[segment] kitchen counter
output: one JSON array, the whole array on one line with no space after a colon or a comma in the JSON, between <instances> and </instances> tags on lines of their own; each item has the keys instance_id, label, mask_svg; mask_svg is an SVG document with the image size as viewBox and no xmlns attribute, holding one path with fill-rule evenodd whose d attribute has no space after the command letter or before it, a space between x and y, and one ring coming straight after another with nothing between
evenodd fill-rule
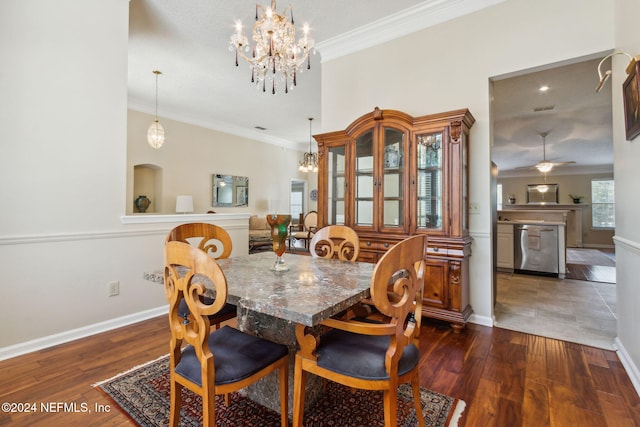
<instances>
[{"instance_id":1,"label":"kitchen counter","mask_svg":"<svg viewBox=\"0 0 640 427\"><path fill-rule=\"evenodd\" d=\"M522 220L502 220L498 221L498 224L519 224L542 225L560 225L565 226L565 222L561 221L548 221L532 220L528 220L524 219Z\"/></svg>"},{"instance_id":2,"label":"kitchen counter","mask_svg":"<svg viewBox=\"0 0 640 427\"><path fill-rule=\"evenodd\" d=\"M518 219L504 220L498 220L497 247L497 260L496 265L499 270L504 271L512 271L518 267L514 264L515 250L515 243L514 226L522 225L547 226L553 226L558 228L557 236L558 254L558 277L564 280L566 271L566 223L563 221L553 220L545 221L534 219Z\"/></svg>"},{"instance_id":3,"label":"kitchen counter","mask_svg":"<svg viewBox=\"0 0 640 427\"><path fill-rule=\"evenodd\" d=\"M565 233L566 246L571 247L582 247L583 223L582 217L583 211L589 205L581 204L558 204L541 206L533 205L505 205L503 210L498 210L498 216L500 220L522 221L531 220L543 220L551 224L552 222L561 221L565 223Z\"/></svg>"}]
</instances>

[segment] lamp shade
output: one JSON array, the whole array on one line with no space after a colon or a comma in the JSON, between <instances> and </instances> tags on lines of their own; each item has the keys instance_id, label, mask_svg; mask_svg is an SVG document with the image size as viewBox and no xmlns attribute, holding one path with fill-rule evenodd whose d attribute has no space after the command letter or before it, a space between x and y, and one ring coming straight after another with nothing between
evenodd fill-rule
<instances>
[{"instance_id":1,"label":"lamp shade","mask_svg":"<svg viewBox=\"0 0 640 427\"><path fill-rule=\"evenodd\" d=\"M179 195L176 199L176 213L189 213L193 212L193 199L191 195Z\"/></svg>"}]
</instances>

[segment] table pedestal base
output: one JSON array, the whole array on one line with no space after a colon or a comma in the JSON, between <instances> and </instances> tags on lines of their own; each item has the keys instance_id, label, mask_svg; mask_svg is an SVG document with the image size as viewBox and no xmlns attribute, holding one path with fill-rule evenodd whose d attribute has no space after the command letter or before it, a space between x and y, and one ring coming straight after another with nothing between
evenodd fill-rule
<instances>
[{"instance_id":1,"label":"table pedestal base","mask_svg":"<svg viewBox=\"0 0 640 427\"><path fill-rule=\"evenodd\" d=\"M288 405L290 418L292 416L293 400L293 388L295 355L298 349L295 333L296 323L260 313L244 308L239 303L237 318L238 328L243 331L277 343L288 345L289 353L289 382L288 389L289 401ZM280 409L278 372L274 372L256 383L249 386L242 391L246 396L258 403L279 413ZM322 379L312 374L308 374L306 384L305 410L316 401L322 392Z\"/></svg>"}]
</instances>

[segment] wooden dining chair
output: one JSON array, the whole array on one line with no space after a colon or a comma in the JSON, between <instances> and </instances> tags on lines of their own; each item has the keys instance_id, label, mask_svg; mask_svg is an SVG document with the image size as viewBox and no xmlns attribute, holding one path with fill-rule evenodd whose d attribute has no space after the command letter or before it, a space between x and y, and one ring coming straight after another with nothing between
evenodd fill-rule
<instances>
[{"instance_id":1,"label":"wooden dining chair","mask_svg":"<svg viewBox=\"0 0 640 427\"><path fill-rule=\"evenodd\" d=\"M317 230L313 236L309 245L310 254L314 257L337 258L341 260L356 261L359 255L360 246L358 234L351 227L340 225L330 225Z\"/></svg>"},{"instance_id":2,"label":"wooden dining chair","mask_svg":"<svg viewBox=\"0 0 640 427\"><path fill-rule=\"evenodd\" d=\"M397 390L399 385L407 382L411 383L416 414L420 427L425 426L420 397L419 376L419 343L426 250L426 235L417 235L404 240L387 251L378 262L374 270L370 286L371 296L376 308L384 315L384 321L330 318L320 323L329 330L318 337L318 328L312 330L302 325L296 326L296 335L300 348L295 357L293 427L303 426L306 376L310 373L352 388L383 391L384 401L384 418L386 427L395 427L397 423Z\"/></svg>"},{"instance_id":3,"label":"wooden dining chair","mask_svg":"<svg viewBox=\"0 0 640 427\"><path fill-rule=\"evenodd\" d=\"M191 244L197 247L208 254L215 259L222 259L227 258L231 255L232 249L232 240L226 230L216 225L208 223L186 223L177 226L170 231L165 239L165 243L171 241L179 241ZM226 303L221 310L212 315L209 321L217 330L222 322L235 318L237 314L237 307L232 304ZM179 314L184 318L189 317L189 311L184 299L179 306ZM203 297L203 302L210 305L214 300L209 297Z\"/></svg>"},{"instance_id":4,"label":"wooden dining chair","mask_svg":"<svg viewBox=\"0 0 640 427\"><path fill-rule=\"evenodd\" d=\"M302 240L304 243L304 247L307 248L312 237L317 230L318 219L318 215L317 211L310 211L304 215L302 225L303 229L301 231L297 231L290 233L289 240L289 245L291 250L293 249L292 240L295 246L295 241Z\"/></svg>"},{"instance_id":5,"label":"wooden dining chair","mask_svg":"<svg viewBox=\"0 0 640 427\"><path fill-rule=\"evenodd\" d=\"M288 347L245 333L227 325L211 332L209 319L223 308L227 297L227 283L224 273L215 260L199 249L181 241L168 241L165 246L165 292L169 305L169 320L171 332L170 347L170 379L171 389L170 426L178 426L182 401L181 395L183 386L202 397L203 426L216 426L215 395L231 393L252 384L274 371L279 371L281 425L286 427L288 423ZM202 297L207 289L210 285L217 295L211 304L204 303ZM179 314L179 305L184 299L191 314L187 320Z\"/></svg>"}]
</instances>

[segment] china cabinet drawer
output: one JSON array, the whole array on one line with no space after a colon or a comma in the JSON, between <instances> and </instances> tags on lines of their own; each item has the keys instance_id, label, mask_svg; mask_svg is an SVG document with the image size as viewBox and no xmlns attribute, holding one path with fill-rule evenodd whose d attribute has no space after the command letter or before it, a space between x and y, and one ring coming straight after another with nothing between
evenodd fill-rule
<instances>
[{"instance_id":1,"label":"china cabinet drawer","mask_svg":"<svg viewBox=\"0 0 640 427\"><path fill-rule=\"evenodd\" d=\"M428 242L427 245L427 255L430 256L447 256L448 254L448 249L445 245L441 244L432 244Z\"/></svg>"},{"instance_id":2,"label":"china cabinet drawer","mask_svg":"<svg viewBox=\"0 0 640 427\"><path fill-rule=\"evenodd\" d=\"M361 250L372 251L381 251L385 252L393 246L393 243L389 242L385 242L369 240L360 240L360 246Z\"/></svg>"}]
</instances>

